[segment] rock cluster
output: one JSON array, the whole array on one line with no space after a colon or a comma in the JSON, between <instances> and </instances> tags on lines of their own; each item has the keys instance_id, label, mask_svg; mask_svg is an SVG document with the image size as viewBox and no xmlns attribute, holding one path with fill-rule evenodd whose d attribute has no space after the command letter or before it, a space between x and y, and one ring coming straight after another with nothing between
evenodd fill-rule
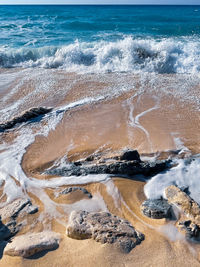
<instances>
[{"instance_id":1,"label":"rock cluster","mask_svg":"<svg viewBox=\"0 0 200 267\"><path fill-rule=\"evenodd\" d=\"M123 152L117 156L107 158L100 155L93 155L87 158L83 161L73 162L66 165L66 167L56 168L46 171L46 173L51 175L68 176L76 176L94 174L105 174L122 175L126 175L131 176L141 174L146 176L150 176L158 173L168 168L169 168L170 162L168 161L144 162L140 160L140 157L138 152L134 150L128 150Z\"/></svg>"},{"instance_id":2,"label":"rock cluster","mask_svg":"<svg viewBox=\"0 0 200 267\"><path fill-rule=\"evenodd\" d=\"M55 249L59 246L60 236L59 234L53 232L47 231L43 231L45 232L27 234L18 236L14 238L13 238L12 242L8 243L4 251L4 254L12 256L30 257L31 256L39 252L46 250Z\"/></svg>"},{"instance_id":3,"label":"rock cluster","mask_svg":"<svg viewBox=\"0 0 200 267\"><path fill-rule=\"evenodd\" d=\"M89 213L85 211L78 211L80 212L73 211L70 216L66 231L68 236L75 239L85 239L92 238L98 242L105 243L113 243L119 247L122 251L127 253L129 252L144 239L144 235L139 232L127 221L111 214L112 213L106 212L95 212Z\"/></svg>"},{"instance_id":4,"label":"rock cluster","mask_svg":"<svg viewBox=\"0 0 200 267\"><path fill-rule=\"evenodd\" d=\"M174 185L171 185L165 189L165 193L166 197L168 200L168 202L178 207L183 214L177 225L185 234L187 238L200 239L200 206L188 195L182 190ZM183 217L186 216L186 219Z\"/></svg>"},{"instance_id":5,"label":"rock cluster","mask_svg":"<svg viewBox=\"0 0 200 267\"><path fill-rule=\"evenodd\" d=\"M11 120L4 123L0 124L0 132L2 132L6 130L12 129L16 124L28 122L40 116L42 116L52 111L52 108L39 107L37 108L32 108L26 111L19 116L17 117L15 117Z\"/></svg>"},{"instance_id":6,"label":"rock cluster","mask_svg":"<svg viewBox=\"0 0 200 267\"><path fill-rule=\"evenodd\" d=\"M175 206L181 211L180 218L176 224L180 230L184 233L187 239L191 239L192 238L196 240L200 240L200 207L188 194L176 186L172 185L165 188L165 194L166 200L162 199L152 200L147 200L141 205L141 209L144 215L155 219L166 218L172 218L172 207Z\"/></svg>"}]
</instances>

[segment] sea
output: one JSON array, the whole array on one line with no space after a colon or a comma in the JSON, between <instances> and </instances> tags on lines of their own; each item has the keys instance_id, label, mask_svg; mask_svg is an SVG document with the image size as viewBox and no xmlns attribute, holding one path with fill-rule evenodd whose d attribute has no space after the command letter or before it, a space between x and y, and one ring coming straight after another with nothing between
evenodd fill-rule
<instances>
[{"instance_id":1,"label":"sea","mask_svg":"<svg viewBox=\"0 0 200 267\"><path fill-rule=\"evenodd\" d=\"M138 72L175 73L198 73L200 66L200 44L199 40L200 28L200 6L126 6L122 5L112 6L107 5L97 6L64 6L60 5L44 6L31 5L23 6L0 6L0 68L20 67L25 68L52 68L63 69L69 72L75 71L84 73L89 72L99 73L100 72Z\"/></svg>"}]
</instances>

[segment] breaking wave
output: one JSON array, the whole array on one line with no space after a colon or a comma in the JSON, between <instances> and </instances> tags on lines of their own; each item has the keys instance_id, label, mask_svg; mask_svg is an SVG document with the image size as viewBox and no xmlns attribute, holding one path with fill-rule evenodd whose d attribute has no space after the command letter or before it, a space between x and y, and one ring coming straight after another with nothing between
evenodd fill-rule
<instances>
[{"instance_id":1,"label":"breaking wave","mask_svg":"<svg viewBox=\"0 0 200 267\"><path fill-rule=\"evenodd\" d=\"M131 37L128 37L114 42L102 41L89 43L76 41L72 44L66 46L58 47L27 48L13 49L4 48L0 49L0 67L5 68L17 67L30 68L38 67L43 68L57 68L64 69L69 72L91 73L120 72L141 72L139 71L154 73L198 73L200 69L200 40L197 38L185 38L181 39L175 38L163 38L159 40L153 39L135 39Z\"/></svg>"}]
</instances>

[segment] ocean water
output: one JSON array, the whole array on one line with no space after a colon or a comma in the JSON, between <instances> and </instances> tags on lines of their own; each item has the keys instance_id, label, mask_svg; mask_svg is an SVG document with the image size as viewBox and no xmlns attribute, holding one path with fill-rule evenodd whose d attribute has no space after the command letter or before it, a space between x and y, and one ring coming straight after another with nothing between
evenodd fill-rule
<instances>
[{"instance_id":1,"label":"ocean water","mask_svg":"<svg viewBox=\"0 0 200 267\"><path fill-rule=\"evenodd\" d=\"M198 73L200 69L200 6L0 6L0 68L23 67L59 68L71 72L93 73L104 72L144 72L167 73Z\"/></svg>"}]
</instances>

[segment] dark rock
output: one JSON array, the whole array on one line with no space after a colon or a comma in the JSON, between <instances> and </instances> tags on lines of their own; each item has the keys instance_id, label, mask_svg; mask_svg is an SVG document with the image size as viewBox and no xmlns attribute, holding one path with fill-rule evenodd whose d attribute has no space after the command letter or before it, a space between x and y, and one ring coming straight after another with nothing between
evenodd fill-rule
<instances>
[{"instance_id":1,"label":"dark rock","mask_svg":"<svg viewBox=\"0 0 200 267\"><path fill-rule=\"evenodd\" d=\"M127 175L129 176L141 174L147 176L155 175L156 174L168 168L169 168L169 161L146 162L132 161L119 161L115 160L114 162L109 162L100 164L96 163L89 163L91 164L84 163L83 164L78 166L72 163L70 166L62 168L58 168L46 171L46 173L51 175L68 176L76 176L92 174L106 174L123 175Z\"/></svg>"},{"instance_id":2,"label":"dark rock","mask_svg":"<svg viewBox=\"0 0 200 267\"><path fill-rule=\"evenodd\" d=\"M59 195L64 195L65 193L65 195L73 192L80 191L84 194L88 196L88 198L92 198L92 194L86 189L82 187L71 187L67 188L60 192Z\"/></svg>"},{"instance_id":3,"label":"dark rock","mask_svg":"<svg viewBox=\"0 0 200 267\"><path fill-rule=\"evenodd\" d=\"M199 225L198 225L194 223L190 220L185 221L179 222L179 226L181 227L181 231L182 229L185 233L187 239L193 239L197 240L198 239L199 241L200 237L200 229Z\"/></svg>"},{"instance_id":4,"label":"dark rock","mask_svg":"<svg viewBox=\"0 0 200 267\"><path fill-rule=\"evenodd\" d=\"M26 111L19 116L17 117L15 117L11 120L4 123L0 124L0 132L2 132L6 130L8 130L12 128L17 124L22 123L29 122L34 119L40 116L42 116L52 111L52 108L49 108L39 107L37 108L32 108Z\"/></svg>"},{"instance_id":5,"label":"dark rock","mask_svg":"<svg viewBox=\"0 0 200 267\"><path fill-rule=\"evenodd\" d=\"M144 239L144 235L139 232L127 221L111 214L107 212L95 212L89 213L85 211L78 211L80 212L73 211L70 216L69 221L67 227L67 235L72 238L77 239L84 239L93 238L95 241L103 243L115 244L118 247L124 252L128 253L129 252Z\"/></svg>"},{"instance_id":6,"label":"dark rock","mask_svg":"<svg viewBox=\"0 0 200 267\"><path fill-rule=\"evenodd\" d=\"M140 156L137 150L128 150L126 151L120 156L120 160L132 161L135 160L140 162L141 161Z\"/></svg>"},{"instance_id":7,"label":"dark rock","mask_svg":"<svg viewBox=\"0 0 200 267\"><path fill-rule=\"evenodd\" d=\"M166 199L149 199L145 201L144 201L141 206L141 209L144 215L146 216L154 219L169 218L171 217L171 204L170 206Z\"/></svg>"}]
</instances>

